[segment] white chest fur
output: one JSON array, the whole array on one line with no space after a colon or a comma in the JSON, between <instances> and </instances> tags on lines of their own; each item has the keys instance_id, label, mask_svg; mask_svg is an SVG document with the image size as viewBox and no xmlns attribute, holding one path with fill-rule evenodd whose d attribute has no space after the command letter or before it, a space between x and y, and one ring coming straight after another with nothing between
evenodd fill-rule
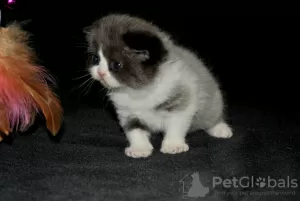
<instances>
[{"instance_id":1,"label":"white chest fur","mask_svg":"<svg viewBox=\"0 0 300 201\"><path fill-rule=\"evenodd\" d=\"M177 62L171 62L167 63L162 67L160 72L153 83L147 87L141 90L131 90L129 89L111 93L110 98L113 102L118 113L121 124L125 123L126 119L130 117L134 117L148 123L146 124L156 130L160 130L164 128L164 122L171 114L165 111L160 111L155 109L158 105L164 102L168 99L171 94L171 91L176 87L181 84L187 87L190 86L183 82L187 79L181 79L187 74L183 71L184 64L180 61Z\"/></svg>"},{"instance_id":2,"label":"white chest fur","mask_svg":"<svg viewBox=\"0 0 300 201\"><path fill-rule=\"evenodd\" d=\"M168 115L168 113L155 110L155 106L164 101L166 97L166 93L158 94L160 92L158 91L155 93L145 92L140 94L130 95L127 93L114 93L110 95L110 97L114 104L116 108L117 112L119 116L120 122L122 125L129 118L137 118L147 123L151 127L155 130L159 130L163 129L165 119Z\"/></svg>"},{"instance_id":3,"label":"white chest fur","mask_svg":"<svg viewBox=\"0 0 300 201\"><path fill-rule=\"evenodd\" d=\"M130 90L130 89L118 92L114 92L109 95L114 104L119 115L121 125L123 121L130 117L136 117L145 122L154 129L160 130L164 128L164 123L166 119L170 115L168 112L160 111L156 110L155 107L164 102L169 98L173 89L180 84L183 84L188 87L189 86L183 83L185 79L182 79L185 73L182 70L184 64L180 61L175 62L170 62L163 65L159 74L156 78L153 84L147 87L142 90Z\"/></svg>"}]
</instances>

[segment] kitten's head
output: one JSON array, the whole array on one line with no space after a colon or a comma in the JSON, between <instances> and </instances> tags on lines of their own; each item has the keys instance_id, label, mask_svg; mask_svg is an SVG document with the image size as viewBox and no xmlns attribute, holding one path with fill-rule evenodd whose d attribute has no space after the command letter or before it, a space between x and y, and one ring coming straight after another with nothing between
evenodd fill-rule
<instances>
[{"instance_id":1,"label":"kitten's head","mask_svg":"<svg viewBox=\"0 0 300 201\"><path fill-rule=\"evenodd\" d=\"M128 87L136 89L143 87L152 82L156 75L161 64L167 60L168 52L163 41L166 36L155 26L144 20L126 15L111 14L96 21L90 26L84 29L89 48L89 71L92 77L101 82L106 88L115 88Z\"/></svg>"}]
</instances>

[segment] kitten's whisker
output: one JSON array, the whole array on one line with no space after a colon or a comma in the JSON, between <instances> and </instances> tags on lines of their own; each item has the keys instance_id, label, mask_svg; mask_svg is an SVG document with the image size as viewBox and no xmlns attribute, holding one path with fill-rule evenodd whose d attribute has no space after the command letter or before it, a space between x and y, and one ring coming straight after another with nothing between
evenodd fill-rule
<instances>
[{"instance_id":1,"label":"kitten's whisker","mask_svg":"<svg viewBox=\"0 0 300 201\"><path fill-rule=\"evenodd\" d=\"M75 78L72 79L74 80L78 80L84 78L88 76L90 76L90 74L88 74Z\"/></svg>"},{"instance_id":2,"label":"kitten's whisker","mask_svg":"<svg viewBox=\"0 0 300 201\"><path fill-rule=\"evenodd\" d=\"M109 92L110 93L112 89L111 88L107 88L107 90L105 96L108 96ZM104 107L105 110L109 101L110 101L108 97L107 99Z\"/></svg>"},{"instance_id":3,"label":"kitten's whisker","mask_svg":"<svg viewBox=\"0 0 300 201\"><path fill-rule=\"evenodd\" d=\"M88 46L88 43L84 42L80 41L82 42L76 42L76 44L80 44Z\"/></svg>"},{"instance_id":4,"label":"kitten's whisker","mask_svg":"<svg viewBox=\"0 0 300 201\"><path fill-rule=\"evenodd\" d=\"M84 45L77 45L74 47L81 48L88 48L88 46Z\"/></svg>"},{"instance_id":5,"label":"kitten's whisker","mask_svg":"<svg viewBox=\"0 0 300 201\"><path fill-rule=\"evenodd\" d=\"M92 86L95 81L94 79L89 79L88 82L87 81L85 87L81 90L79 94L80 94L80 97L83 93L83 96L86 96L89 92Z\"/></svg>"},{"instance_id":6,"label":"kitten's whisker","mask_svg":"<svg viewBox=\"0 0 300 201\"><path fill-rule=\"evenodd\" d=\"M103 110L104 111L107 104L105 104L105 98L107 98L108 89L104 87L103 87L100 92L103 92L101 91L106 90L105 94L102 99L102 103L104 103L104 107L102 108Z\"/></svg>"},{"instance_id":7,"label":"kitten's whisker","mask_svg":"<svg viewBox=\"0 0 300 201\"><path fill-rule=\"evenodd\" d=\"M107 105L109 101L109 100L108 98L104 107L105 110L107 106Z\"/></svg>"},{"instance_id":8,"label":"kitten's whisker","mask_svg":"<svg viewBox=\"0 0 300 201\"><path fill-rule=\"evenodd\" d=\"M103 87L100 91L99 93L101 93L103 90L107 90Z\"/></svg>"},{"instance_id":9,"label":"kitten's whisker","mask_svg":"<svg viewBox=\"0 0 300 201\"><path fill-rule=\"evenodd\" d=\"M85 81L78 86L74 87L71 91L71 92L78 89L82 87L91 80L94 78L91 77Z\"/></svg>"},{"instance_id":10,"label":"kitten's whisker","mask_svg":"<svg viewBox=\"0 0 300 201\"><path fill-rule=\"evenodd\" d=\"M91 76L90 78L83 82L78 88L82 87L86 84L91 80L93 79Z\"/></svg>"},{"instance_id":11,"label":"kitten's whisker","mask_svg":"<svg viewBox=\"0 0 300 201\"><path fill-rule=\"evenodd\" d=\"M88 85L87 89L84 95L85 96L88 94L91 89L93 84L94 84L95 80L92 80Z\"/></svg>"},{"instance_id":12,"label":"kitten's whisker","mask_svg":"<svg viewBox=\"0 0 300 201\"><path fill-rule=\"evenodd\" d=\"M77 48L81 48L84 49L82 48L86 49L86 47L82 46L74 46Z\"/></svg>"},{"instance_id":13,"label":"kitten's whisker","mask_svg":"<svg viewBox=\"0 0 300 201\"><path fill-rule=\"evenodd\" d=\"M80 97L84 92L85 94L86 90L91 82L93 81L89 80L85 85L82 90L81 89L79 93Z\"/></svg>"},{"instance_id":14,"label":"kitten's whisker","mask_svg":"<svg viewBox=\"0 0 300 201\"><path fill-rule=\"evenodd\" d=\"M83 38L75 36L71 36L72 38L73 39L79 41L81 42L79 43L83 43L86 44L88 43L84 40L83 39Z\"/></svg>"},{"instance_id":15,"label":"kitten's whisker","mask_svg":"<svg viewBox=\"0 0 300 201\"><path fill-rule=\"evenodd\" d=\"M88 49L87 52L87 53L94 54L94 51Z\"/></svg>"},{"instance_id":16,"label":"kitten's whisker","mask_svg":"<svg viewBox=\"0 0 300 201\"><path fill-rule=\"evenodd\" d=\"M87 69L83 69L85 70L78 70L75 72L87 72Z\"/></svg>"}]
</instances>

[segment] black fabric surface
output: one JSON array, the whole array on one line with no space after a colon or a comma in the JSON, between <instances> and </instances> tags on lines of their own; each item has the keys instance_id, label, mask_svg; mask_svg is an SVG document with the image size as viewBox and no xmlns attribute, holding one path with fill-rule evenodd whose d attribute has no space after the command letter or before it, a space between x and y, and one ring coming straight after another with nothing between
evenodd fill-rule
<instances>
[{"instance_id":1,"label":"black fabric surface","mask_svg":"<svg viewBox=\"0 0 300 201\"><path fill-rule=\"evenodd\" d=\"M222 6L223 13L214 8L215 14L206 8L188 4L183 9L183 4L179 4L178 9L162 8L156 4L147 4L147 6L118 5L115 1L104 3L100 1L78 2L72 5L67 1L19 1L12 9L4 9L3 22L32 20L24 28L33 33L32 46L37 52L41 64L49 69L59 81L57 91L62 100L66 111L64 131L58 137L52 138L46 131L42 122L38 127L25 135L15 134L0 144L0 201L60 201L140 200L145 201L210 200L224 201L287 200L296 201L300 200L299 188L260 188L256 186L248 188L227 188L220 186L212 187L213 177L232 178L257 177L287 180L286 177L300 181L300 139L299 98L297 94L299 83L298 63L299 31L297 26L299 17L285 14L281 11L272 16L263 11L264 15L259 15L251 9L251 14L247 15L242 9L240 14L234 14ZM83 27L87 26L94 20L110 12L118 12L136 14L154 22L171 33L178 42L196 51L204 60L219 79L229 101L228 112L228 119L234 130L234 137L230 139L215 139L200 131L189 135L187 139L190 145L190 152L176 155L165 155L159 152L161 135L152 137L155 148L153 155L145 159L133 159L126 156L124 152L127 142L112 113L102 108L107 108L106 101L102 99L105 93L96 83L90 89L87 85L81 85L80 89L70 92L75 87L83 83L85 79L73 79L84 75L86 45L82 31ZM191 173L199 173L201 183L210 189L207 197L187 198L183 192L183 185L180 181L187 176L185 181L186 191L191 185ZM196 12L190 9L199 8Z\"/></svg>"},{"instance_id":2,"label":"black fabric surface","mask_svg":"<svg viewBox=\"0 0 300 201\"><path fill-rule=\"evenodd\" d=\"M288 176L299 180L300 151L298 147L300 126L296 122L286 118L287 116L277 115L273 112L235 105L229 109L229 121L233 126L235 133L234 138L225 140L213 138L202 132L192 133L187 137L191 147L189 152L177 155L165 155L159 152L161 136L155 136L153 140L156 150L151 157L144 159L133 159L125 156L124 151L127 142L112 114L103 109L87 108L82 107L78 110L70 113L66 113L64 131L59 140L50 138L41 124L33 134L25 135L15 135L14 142L0 144L0 189L1 195L0 200L6 201L49 200L83 200L88 201L97 200L149 200L153 201L198 200L294 200L300 200L299 188L270 189L264 188L231 188L227 189L219 186L211 188L213 176L227 178L247 176L262 177L270 176L275 179L284 179ZM199 173L202 184L210 188L209 194L205 197L195 199L184 197L180 180L185 176L195 172ZM291 195L270 194L270 190L279 193L287 192Z\"/></svg>"}]
</instances>

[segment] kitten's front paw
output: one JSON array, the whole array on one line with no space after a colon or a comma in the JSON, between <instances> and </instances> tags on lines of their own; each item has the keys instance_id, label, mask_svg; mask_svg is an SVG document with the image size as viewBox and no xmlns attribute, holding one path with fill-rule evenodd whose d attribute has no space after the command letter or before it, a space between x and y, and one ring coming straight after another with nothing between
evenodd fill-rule
<instances>
[{"instance_id":1,"label":"kitten's front paw","mask_svg":"<svg viewBox=\"0 0 300 201\"><path fill-rule=\"evenodd\" d=\"M208 130L207 129L208 134L214 137L219 138L231 138L233 135L232 129L228 126L228 124L222 122L217 124L213 127Z\"/></svg>"},{"instance_id":2,"label":"kitten's front paw","mask_svg":"<svg viewBox=\"0 0 300 201\"><path fill-rule=\"evenodd\" d=\"M166 141L162 143L162 146L160 151L165 154L177 154L181 153L186 152L189 150L189 145L184 142L168 141Z\"/></svg>"},{"instance_id":3,"label":"kitten's front paw","mask_svg":"<svg viewBox=\"0 0 300 201\"><path fill-rule=\"evenodd\" d=\"M130 146L125 149L125 153L128 157L137 158L144 158L148 157L152 154L153 148L151 147L140 147Z\"/></svg>"}]
</instances>

